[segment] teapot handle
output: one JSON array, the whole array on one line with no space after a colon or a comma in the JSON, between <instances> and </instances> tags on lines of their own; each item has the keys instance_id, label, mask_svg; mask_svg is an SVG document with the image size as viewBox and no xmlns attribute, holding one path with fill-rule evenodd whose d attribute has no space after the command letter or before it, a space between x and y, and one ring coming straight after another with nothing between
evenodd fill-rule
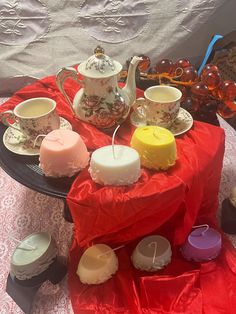
<instances>
[{"instance_id":1,"label":"teapot handle","mask_svg":"<svg viewBox=\"0 0 236 314\"><path fill-rule=\"evenodd\" d=\"M76 114L72 103L70 99L65 91L64 86L64 82L67 80L65 79L71 78L77 82L81 85L83 85L83 82L78 78L78 74L76 70L74 68L70 67L64 67L57 73L56 78L56 84L60 91L66 99L72 110L74 114Z\"/></svg>"}]
</instances>

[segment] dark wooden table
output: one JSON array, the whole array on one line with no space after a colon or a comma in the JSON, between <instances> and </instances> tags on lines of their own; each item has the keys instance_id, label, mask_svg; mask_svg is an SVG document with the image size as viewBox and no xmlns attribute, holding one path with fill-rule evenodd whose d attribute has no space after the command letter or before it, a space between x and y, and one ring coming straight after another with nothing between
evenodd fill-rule
<instances>
[{"instance_id":1,"label":"dark wooden table","mask_svg":"<svg viewBox=\"0 0 236 314\"><path fill-rule=\"evenodd\" d=\"M73 182L76 176L69 178L50 178L44 176L41 170L38 166L39 162L39 156L28 156L18 155L6 149L3 143L3 135L7 127L0 123L0 165L6 173L10 175L15 180L31 189L46 195L52 196L57 198L61 198L64 202L64 215L65 219L71 222L72 221L69 210L66 204L66 197Z\"/></svg>"}]
</instances>

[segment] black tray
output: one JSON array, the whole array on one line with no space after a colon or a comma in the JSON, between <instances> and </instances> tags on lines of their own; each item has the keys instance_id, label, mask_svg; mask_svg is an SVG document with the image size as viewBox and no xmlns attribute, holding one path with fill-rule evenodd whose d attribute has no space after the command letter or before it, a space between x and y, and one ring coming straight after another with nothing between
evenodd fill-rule
<instances>
[{"instance_id":1,"label":"black tray","mask_svg":"<svg viewBox=\"0 0 236 314\"><path fill-rule=\"evenodd\" d=\"M41 170L38 166L39 160L39 156L26 156L18 155L6 149L3 143L3 135L7 127L0 123L0 164L4 171L8 174L14 179L20 183L40 193L59 198L65 199L74 180L76 176L69 178L49 178L44 176Z\"/></svg>"}]
</instances>

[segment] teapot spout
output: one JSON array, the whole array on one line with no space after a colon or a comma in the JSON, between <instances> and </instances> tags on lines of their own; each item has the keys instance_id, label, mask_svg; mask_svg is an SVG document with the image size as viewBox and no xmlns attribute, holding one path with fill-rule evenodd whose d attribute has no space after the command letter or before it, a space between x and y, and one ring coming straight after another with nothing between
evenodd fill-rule
<instances>
[{"instance_id":1,"label":"teapot spout","mask_svg":"<svg viewBox=\"0 0 236 314\"><path fill-rule=\"evenodd\" d=\"M142 61L142 58L140 57L134 56L131 61L129 66L128 75L127 77L126 84L122 90L126 94L129 99L129 106L131 107L134 102L136 98L136 79L135 77L136 69L140 61Z\"/></svg>"}]
</instances>

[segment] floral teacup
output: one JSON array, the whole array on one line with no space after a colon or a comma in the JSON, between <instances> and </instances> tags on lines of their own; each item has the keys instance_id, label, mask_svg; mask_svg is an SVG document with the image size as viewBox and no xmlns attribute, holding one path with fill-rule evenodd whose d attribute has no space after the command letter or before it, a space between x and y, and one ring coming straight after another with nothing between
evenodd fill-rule
<instances>
[{"instance_id":1,"label":"floral teacup","mask_svg":"<svg viewBox=\"0 0 236 314\"><path fill-rule=\"evenodd\" d=\"M162 85L153 86L145 90L144 95L145 98L140 98L136 100L133 106L135 112L140 120L142 120L145 124L150 125L157 125L161 127L167 128L171 126L178 115L180 107L180 101L182 94L180 90L174 87Z\"/></svg>"},{"instance_id":2,"label":"floral teacup","mask_svg":"<svg viewBox=\"0 0 236 314\"><path fill-rule=\"evenodd\" d=\"M4 124L20 132L23 135L19 138L19 142L22 142L24 138L29 141L33 144L38 135L45 135L52 131L52 130L60 128L60 119L56 111L56 103L53 99L41 97L42 98L34 98L26 100L22 102L15 107L13 111L11 110L6 111L0 114L0 118ZM40 145L40 141L37 141L36 145ZM14 123L9 122L13 121Z\"/></svg>"}]
</instances>

